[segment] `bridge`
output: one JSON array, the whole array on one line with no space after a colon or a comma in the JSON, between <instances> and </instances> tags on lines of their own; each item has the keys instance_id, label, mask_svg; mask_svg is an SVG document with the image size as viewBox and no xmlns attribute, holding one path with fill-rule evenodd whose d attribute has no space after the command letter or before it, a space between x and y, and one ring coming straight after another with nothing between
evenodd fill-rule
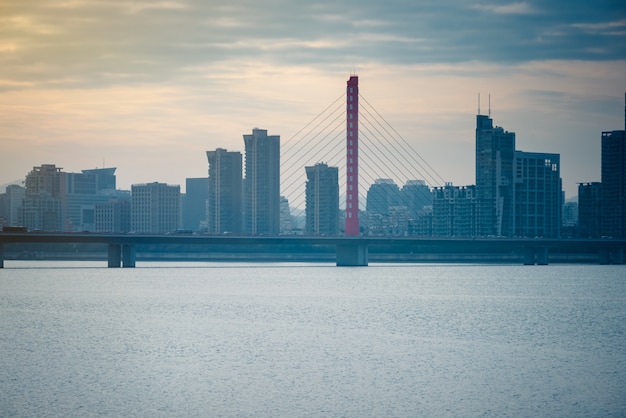
<instances>
[{"instance_id":1,"label":"bridge","mask_svg":"<svg viewBox=\"0 0 626 418\"><path fill-rule=\"evenodd\" d=\"M426 255L447 254L452 260L456 256L467 259L482 259L489 254L505 256L528 265L547 265L551 256L584 254L601 264L623 264L626 239L582 239L468 238L439 238L410 236L405 232L390 236L373 236L363 233L358 219L366 197L359 188L360 181L370 184L393 177L407 181L422 181L430 186L445 183L443 179L380 115L359 92L358 76L350 76L345 93L345 99L341 96L289 141L285 145L285 159L281 159L281 194L302 200L294 190L302 191L306 182L302 168L307 164L312 165L323 161L344 168L340 176L341 194L345 199L345 227L342 236L338 230L325 235L320 231L309 231L309 235L246 236L220 235L220 230L213 235L162 235L83 233L0 232L0 267L4 266L5 251L13 245L22 243L41 244L101 244L106 248L108 267L136 267L137 247L153 245L176 246L240 247L245 246L272 248L277 253L286 247L304 249L308 246L322 246L335 249L336 266L368 266L370 250L389 255L388 259L401 254ZM363 104L363 113L359 113L360 100ZM358 151L360 144L365 153Z\"/></svg>"},{"instance_id":2,"label":"bridge","mask_svg":"<svg viewBox=\"0 0 626 418\"><path fill-rule=\"evenodd\" d=\"M43 244L101 244L107 252L107 266L113 268L118 267L131 268L136 266L137 247L156 244L173 247L177 245L196 246L205 252L207 248L229 246L256 246L264 248L273 247L278 253L280 245L292 248L304 248L312 246L321 246L334 247L337 266L368 266L369 248L375 248L377 252L389 255L416 254L446 254L452 256L482 259L487 255L505 255L526 265L548 265L551 255L587 255L587 260L592 260L601 264L623 264L626 239L517 239L495 238L425 238L403 237L353 237L339 236L335 237L313 236L223 236L201 235L151 235L72 233L14 233L0 232L0 268L4 267L5 252L13 246L20 243Z\"/></svg>"}]
</instances>

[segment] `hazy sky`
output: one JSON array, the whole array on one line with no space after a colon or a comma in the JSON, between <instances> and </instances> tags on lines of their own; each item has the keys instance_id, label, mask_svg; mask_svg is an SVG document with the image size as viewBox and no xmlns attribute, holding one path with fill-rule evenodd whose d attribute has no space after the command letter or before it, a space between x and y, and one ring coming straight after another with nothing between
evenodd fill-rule
<instances>
[{"instance_id":1,"label":"hazy sky","mask_svg":"<svg viewBox=\"0 0 626 418\"><path fill-rule=\"evenodd\" d=\"M137 1L117 0L1 0L0 9L0 184L23 178L32 167L51 162L69 171L106 166L117 166L118 187L128 189L132 183L159 181L184 186L185 178L207 176L206 151L220 147L243 151L243 136L258 126L287 141L343 92L351 71L359 74L360 92L445 180L459 185L474 184L474 134L478 92L483 97L481 109L486 114L488 93L494 123L517 133L517 150L560 153L563 184L568 197L576 194L577 182L600 181L600 135L603 130L624 129L624 93L626 89L626 7L623 0L460 1L456 0L308 0L231 0L223 2L208 0Z\"/></svg>"}]
</instances>

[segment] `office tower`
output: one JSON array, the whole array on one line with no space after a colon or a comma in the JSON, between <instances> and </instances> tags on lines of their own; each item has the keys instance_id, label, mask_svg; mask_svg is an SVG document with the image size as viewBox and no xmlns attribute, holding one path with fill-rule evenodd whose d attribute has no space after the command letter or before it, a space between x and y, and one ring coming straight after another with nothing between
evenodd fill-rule
<instances>
[{"instance_id":1,"label":"office tower","mask_svg":"<svg viewBox=\"0 0 626 418\"><path fill-rule=\"evenodd\" d=\"M367 220L369 232L376 235L382 235L393 234L392 230L393 228L391 217L391 208L395 208L402 205L402 200L399 188L392 179L376 179L374 184L371 185L367 192L366 203Z\"/></svg>"},{"instance_id":2,"label":"office tower","mask_svg":"<svg viewBox=\"0 0 626 418\"><path fill-rule=\"evenodd\" d=\"M515 151L515 235L526 237L560 237L562 223L562 190L560 174L560 154L538 153Z\"/></svg>"},{"instance_id":3,"label":"office tower","mask_svg":"<svg viewBox=\"0 0 626 418\"><path fill-rule=\"evenodd\" d=\"M131 231L131 204L130 199L118 198L111 198L108 202L98 203L95 206L94 214L95 220L95 232L127 233Z\"/></svg>"},{"instance_id":4,"label":"office tower","mask_svg":"<svg viewBox=\"0 0 626 418\"><path fill-rule=\"evenodd\" d=\"M305 167L307 177L306 188L306 223L305 230L307 234L314 235L335 235L338 233L339 203L338 167L330 167L324 163L319 163L313 166L309 166Z\"/></svg>"},{"instance_id":5,"label":"office tower","mask_svg":"<svg viewBox=\"0 0 626 418\"><path fill-rule=\"evenodd\" d=\"M367 212L373 214L384 214L388 213L390 207L401 205L402 201L400 191L398 187L392 179L376 179L374 184L371 185L367 192L366 209Z\"/></svg>"},{"instance_id":6,"label":"office tower","mask_svg":"<svg viewBox=\"0 0 626 418\"><path fill-rule=\"evenodd\" d=\"M419 218L423 213L426 207L432 206L433 202L433 195L429 187L424 180L408 180L402 188L401 191L401 196L402 204L407 207L410 218L414 220Z\"/></svg>"},{"instance_id":7,"label":"office tower","mask_svg":"<svg viewBox=\"0 0 626 418\"><path fill-rule=\"evenodd\" d=\"M597 238L601 236L601 227L600 223L601 217L601 204L602 184L599 182L591 182L589 183L580 183L578 187L578 235L582 238Z\"/></svg>"},{"instance_id":8,"label":"office tower","mask_svg":"<svg viewBox=\"0 0 626 418\"><path fill-rule=\"evenodd\" d=\"M180 212L180 186L176 185L169 185L155 182L146 184L135 184L131 186L131 230L138 233L151 233L160 234L174 231L179 228Z\"/></svg>"},{"instance_id":9,"label":"office tower","mask_svg":"<svg viewBox=\"0 0 626 418\"><path fill-rule=\"evenodd\" d=\"M294 220L289 206L289 202L287 198L283 196L280 196L280 235L289 235L293 234L294 224Z\"/></svg>"},{"instance_id":10,"label":"office tower","mask_svg":"<svg viewBox=\"0 0 626 418\"><path fill-rule=\"evenodd\" d=\"M601 217L601 226L602 236L617 237L621 238L626 237L626 130L612 131L603 132L601 137L602 145L601 155L602 161L601 176L602 190L601 198L602 202Z\"/></svg>"},{"instance_id":11,"label":"office tower","mask_svg":"<svg viewBox=\"0 0 626 418\"><path fill-rule=\"evenodd\" d=\"M203 228L206 229L207 211L207 203L209 187L209 178L186 178L186 191L182 199L182 227L184 230L199 231Z\"/></svg>"},{"instance_id":12,"label":"office tower","mask_svg":"<svg viewBox=\"0 0 626 418\"><path fill-rule=\"evenodd\" d=\"M24 226L31 230L56 231L64 231L64 216L62 208L61 195L61 173L62 168L57 167L53 164L43 164L42 166L33 168L26 176L25 181L25 195L23 203L23 214Z\"/></svg>"},{"instance_id":13,"label":"office tower","mask_svg":"<svg viewBox=\"0 0 626 418\"><path fill-rule=\"evenodd\" d=\"M0 199L2 200L2 204L0 208L1 212L0 217L4 218L7 226L23 226L23 217L22 215L23 201L26 192L25 188L18 185L8 185L4 194L0 195Z\"/></svg>"},{"instance_id":14,"label":"office tower","mask_svg":"<svg viewBox=\"0 0 626 418\"><path fill-rule=\"evenodd\" d=\"M116 190L116 177L115 173L116 169L114 166L109 168L93 169L89 169L81 170L82 174L89 175L93 175L95 179L95 187L96 191L112 190Z\"/></svg>"},{"instance_id":15,"label":"office tower","mask_svg":"<svg viewBox=\"0 0 626 418\"><path fill-rule=\"evenodd\" d=\"M513 167L515 152L515 133L506 131L500 127L494 127L492 119L484 115L476 115L476 163L477 223L477 234L484 236L512 236L514 232L514 213L513 204L514 196Z\"/></svg>"},{"instance_id":16,"label":"office tower","mask_svg":"<svg viewBox=\"0 0 626 418\"><path fill-rule=\"evenodd\" d=\"M115 189L116 180L115 173L116 168L112 168L81 170L81 173L73 173L61 172L61 198L64 216L65 230L69 232L74 231L95 231L95 206L101 203L105 203L116 196L117 193Z\"/></svg>"},{"instance_id":17,"label":"office tower","mask_svg":"<svg viewBox=\"0 0 626 418\"><path fill-rule=\"evenodd\" d=\"M213 234L234 233L240 234L242 231L242 156L240 152L219 148L214 151L207 151L207 155L209 166L207 210L207 222L208 232Z\"/></svg>"},{"instance_id":18,"label":"office tower","mask_svg":"<svg viewBox=\"0 0 626 418\"><path fill-rule=\"evenodd\" d=\"M245 146L244 212L244 232L253 235L278 235L280 227L280 136L276 135L268 136L266 130L254 128L251 135L243 135Z\"/></svg>"},{"instance_id":19,"label":"office tower","mask_svg":"<svg viewBox=\"0 0 626 418\"><path fill-rule=\"evenodd\" d=\"M435 187L432 192L433 196L432 213L432 235L442 237L471 237L476 235L477 216L477 210L476 187L472 185L460 187L449 183L442 187Z\"/></svg>"}]
</instances>

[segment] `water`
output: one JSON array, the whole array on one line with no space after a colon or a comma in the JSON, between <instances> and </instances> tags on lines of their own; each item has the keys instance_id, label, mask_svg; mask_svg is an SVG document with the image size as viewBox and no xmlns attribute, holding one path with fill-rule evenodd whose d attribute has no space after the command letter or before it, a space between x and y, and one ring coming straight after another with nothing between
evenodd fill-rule
<instances>
[{"instance_id":1,"label":"water","mask_svg":"<svg viewBox=\"0 0 626 418\"><path fill-rule=\"evenodd\" d=\"M359 269L309 264L138 263L137 269L106 269L99 263L29 262L7 261L0 273L0 416L20 417L47 416L144 416L148 417L217 416L470 416L626 416L626 267L620 266L377 265Z\"/></svg>"}]
</instances>

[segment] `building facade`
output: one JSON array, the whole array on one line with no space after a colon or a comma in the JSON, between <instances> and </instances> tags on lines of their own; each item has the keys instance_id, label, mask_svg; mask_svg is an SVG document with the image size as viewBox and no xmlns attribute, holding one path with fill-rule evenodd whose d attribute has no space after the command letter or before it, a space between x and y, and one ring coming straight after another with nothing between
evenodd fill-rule
<instances>
[{"instance_id":1,"label":"building facade","mask_svg":"<svg viewBox=\"0 0 626 418\"><path fill-rule=\"evenodd\" d=\"M64 220L63 206L61 198L61 178L62 168L57 167L53 164L44 164L38 167L34 167L26 176L25 181L25 194L23 202L23 216L24 226L31 230L54 231L65 231Z\"/></svg>"},{"instance_id":2,"label":"building facade","mask_svg":"<svg viewBox=\"0 0 626 418\"><path fill-rule=\"evenodd\" d=\"M515 133L506 131L502 127L493 127L493 121L490 117L483 115L477 115L476 124L476 176L477 210L477 234L483 236L512 236L514 232L514 190L513 167L515 152Z\"/></svg>"},{"instance_id":3,"label":"building facade","mask_svg":"<svg viewBox=\"0 0 626 418\"><path fill-rule=\"evenodd\" d=\"M209 191L209 182L208 178L187 178L185 193L182 200L182 227L184 230L199 231L207 229L207 202Z\"/></svg>"},{"instance_id":4,"label":"building facade","mask_svg":"<svg viewBox=\"0 0 626 418\"><path fill-rule=\"evenodd\" d=\"M476 235L477 221L477 207L476 186L454 186L450 183L442 187L435 187L432 192L433 196L432 215L432 235L439 237L472 237Z\"/></svg>"},{"instance_id":5,"label":"building facade","mask_svg":"<svg viewBox=\"0 0 626 418\"><path fill-rule=\"evenodd\" d=\"M242 164L242 156L240 152L218 148L214 151L207 151L207 155L209 166L207 209L207 224L208 232L212 234L234 233L238 234L242 232L243 228Z\"/></svg>"},{"instance_id":6,"label":"building facade","mask_svg":"<svg viewBox=\"0 0 626 418\"><path fill-rule=\"evenodd\" d=\"M180 186L155 182L146 184L135 184L131 186L131 230L137 233L149 233L160 234L172 232L180 228Z\"/></svg>"},{"instance_id":7,"label":"building facade","mask_svg":"<svg viewBox=\"0 0 626 418\"><path fill-rule=\"evenodd\" d=\"M621 238L626 237L626 130L614 131L602 132L601 143L602 148L601 153L602 162L601 175L602 191L601 197L602 201L601 218L601 235Z\"/></svg>"},{"instance_id":8,"label":"building facade","mask_svg":"<svg viewBox=\"0 0 626 418\"><path fill-rule=\"evenodd\" d=\"M244 211L244 232L251 235L278 235L280 230L280 135L267 135L267 130L254 128L251 135L243 135L245 147Z\"/></svg>"},{"instance_id":9,"label":"building facade","mask_svg":"<svg viewBox=\"0 0 626 418\"><path fill-rule=\"evenodd\" d=\"M337 235L339 230L339 194L338 171L338 167L330 167L324 163L319 163L313 166L309 166L305 167L307 177L306 188L306 216L305 233L311 235Z\"/></svg>"},{"instance_id":10,"label":"building facade","mask_svg":"<svg viewBox=\"0 0 626 418\"><path fill-rule=\"evenodd\" d=\"M4 194L0 195L0 217L3 217L5 226L23 226L23 202L26 192L25 188L18 185L8 185Z\"/></svg>"},{"instance_id":11,"label":"building facade","mask_svg":"<svg viewBox=\"0 0 626 418\"><path fill-rule=\"evenodd\" d=\"M602 184L599 182L592 182L588 183L580 183L578 187L578 236L582 238L597 238L601 236L601 222Z\"/></svg>"},{"instance_id":12,"label":"building facade","mask_svg":"<svg viewBox=\"0 0 626 418\"><path fill-rule=\"evenodd\" d=\"M113 198L106 202L95 204L95 232L121 233L127 233L131 231L131 207L130 196L127 198Z\"/></svg>"},{"instance_id":13,"label":"building facade","mask_svg":"<svg viewBox=\"0 0 626 418\"><path fill-rule=\"evenodd\" d=\"M515 210L514 214L515 222L515 236L528 237L559 237L561 233L562 221L562 189L560 173L560 154L534 153L515 151Z\"/></svg>"}]
</instances>

